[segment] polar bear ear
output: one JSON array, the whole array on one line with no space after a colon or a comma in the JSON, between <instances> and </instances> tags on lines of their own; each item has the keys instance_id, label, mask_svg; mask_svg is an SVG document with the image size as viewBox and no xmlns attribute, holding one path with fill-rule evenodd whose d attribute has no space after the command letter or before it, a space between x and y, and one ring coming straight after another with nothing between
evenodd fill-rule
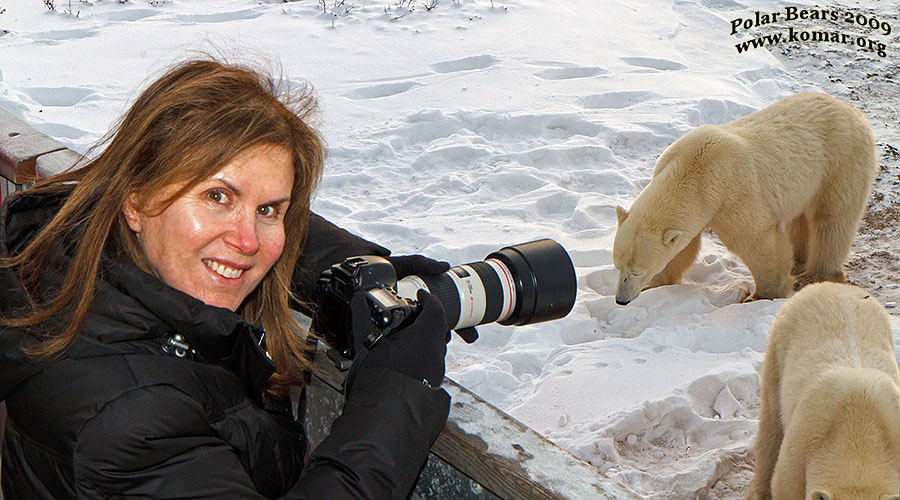
<instances>
[{"instance_id":1,"label":"polar bear ear","mask_svg":"<svg viewBox=\"0 0 900 500\"><path fill-rule=\"evenodd\" d=\"M622 224L629 214L627 210L623 207L617 204L616 209L616 214L618 226Z\"/></svg>"},{"instance_id":2,"label":"polar bear ear","mask_svg":"<svg viewBox=\"0 0 900 500\"><path fill-rule=\"evenodd\" d=\"M818 490L812 493L810 497L810 500L832 500L832 499L831 495L827 492Z\"/></svg>"},{"instance_id":3,"label":"polar bear ear","mask_svg":"<svg viewBox=\"0 0 900 500\"><path fill-rule=\"evenodd\" d=\"M662 238L662 242L664 246L668 247L676 244L680 241L684 234L684 232L678 230L672 229L668 229L663 231Z\"/></svg>"}]
</instances>

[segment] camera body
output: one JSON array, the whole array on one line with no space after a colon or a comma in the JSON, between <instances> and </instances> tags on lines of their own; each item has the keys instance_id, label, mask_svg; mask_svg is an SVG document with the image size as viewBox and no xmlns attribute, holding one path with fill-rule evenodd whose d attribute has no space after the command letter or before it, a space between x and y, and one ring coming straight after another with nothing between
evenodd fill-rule
<instances>
[{"instance_id":1,"label":"camera body","mask_svg":"<svg viewBox=\"0 0 900 500\"><path fill-rule=\"evenodd\" d=\"M418 304L415 300L405 299L396 293L396 273L390 262L379 256L359 256L351 257L323 272L317 282L318 296L314 327L316 332L324 336L327 342L347 358L353 358L353 348L351 331L352 323L350 304L352 297L358 292L364 292L369 307L371 320L375 326L375 330L364 341L365 347L370 348L386 335L410 322L417 312Z\"/></svg>"},{"instance_id":2,"label":"camera body","mask_svg":"<svg viewBox=\"0 0 900 500\"><path fill-rule=\"evenodd\" d=\"M436 297L443 307L447 324L454 331L494 322L504 325L525 325L564 317L572 310L576 294L576 279L573 264L564 248L551 239L543 239L502 248L487 256L484 260L453 267L438 275L411 275L398 280L392 264L385 258L374 256L351 257L323 272L317 282L317 299L313 330L346 359L354 358L350 301L358 293L364 293L375 330L362 342L369 349L382 338L411 322L420 308L416 298L418 290L424 290Z\"/></svg>"}]
</instances>

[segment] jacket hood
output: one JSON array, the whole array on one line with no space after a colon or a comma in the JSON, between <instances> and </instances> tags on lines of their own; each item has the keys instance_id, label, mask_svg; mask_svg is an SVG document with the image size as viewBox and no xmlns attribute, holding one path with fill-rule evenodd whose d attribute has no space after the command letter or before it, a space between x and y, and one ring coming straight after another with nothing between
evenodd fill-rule
<instances>
[{"instance_id":1,"label":"jacket hood","mask_svg":"<svg viewBox=\"0 0 900 500\"><path fill-rule=\"evenodd\" d=\"M178 344L187 345L187 358L224 363L241 379L250 396L259 401L266 382L276 368L261 345L265 333L261 328L247 323L230 310L207 305L193 297L170 287L131 263L104 258L90 314L80 336L62 356L77 358L142 352L165 355L163 349L166 341L180 335L182 339ZM0 209L0 256L6 257L18 254L57 213L70 192L54 193L20 193L5 200ZM38 338L25 329L0 326L0 401L17 385L41 369L44 363L25 357L21 347L36 343ZM9 269L0 269L0 315L6 315L28 305L19 278Z\"/></svg>"},{"instance_id":2,"label":"jacket hood","mask_svg":"<svg viewBox=\"0 0 900 500\"><path fill-rule=\"evenodd\" d=\"M20 252L36 235L39 231L55 214L65 197L53 195L35 196L24 193L17 193L5 199L0 207L0 257L11 257ZM41 364L27 358L22 351L22 347L35 344L38 340L23 329L0 326L0 400L4 400L12 389L24 380L41 369ZM0 268L0 315L4 316L11 315L29 305L18 276L9 268Z\"/></svg>"},{"instance_id":3,"label":"jacket hood","mask_svg":"<svg viewBox=\"0 0 900 500\"><path fill-rule=\"evenodd\" d=\"M5 199L0 207L0 257L8 257L16 255L30 243L42 228L49 223L56 214L71 192L67 190L58 192L37 194L25 192L18 192Z\"/></svg>"}]
</instances>

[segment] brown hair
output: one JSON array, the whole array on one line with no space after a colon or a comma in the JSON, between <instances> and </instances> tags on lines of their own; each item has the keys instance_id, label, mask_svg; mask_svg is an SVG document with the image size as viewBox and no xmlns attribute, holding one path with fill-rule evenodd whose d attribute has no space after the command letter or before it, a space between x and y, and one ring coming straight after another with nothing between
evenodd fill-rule
<instances>
[{"instance_id":1,"label":"brown hair","mask_svg":"<svg viewBox=\"0 0 900 500\"><path fill-rule=\"evenodd\" d=\"M169 70L142 93L119 123L100 144L109 143L103 152L80 169L42 180L31 191L52 192L71 189L71 193L57 215L19 255L0 261L0 265L15 268L31 298L35 295L50 250L79 232L74 256L59 292L40 304L32 303L32 310L22 317L2 320L13 326L35 326L65 316L64 330L27 349L29 354L43 358L64 351L80 333L88 315L95 290L103 247L153 273L121 210L128 196L134 196L139 206L165 186L183 182L184 186L163 203L162 209L246 149L263 143L281 146L291 152L295 171L290 205L284 217L285 243L281 257L236 312L245 320L265 327L268 353L279 368L269 381L269 392L284 394L289 385L301 383L309 366L289 308L291 274L306 237L311 195L321 176L325 151L318 133L305 123L317 109L315 98L307 86L291 90L254 69L210 60L187 61Z\"/></svg>"}]
</instances>

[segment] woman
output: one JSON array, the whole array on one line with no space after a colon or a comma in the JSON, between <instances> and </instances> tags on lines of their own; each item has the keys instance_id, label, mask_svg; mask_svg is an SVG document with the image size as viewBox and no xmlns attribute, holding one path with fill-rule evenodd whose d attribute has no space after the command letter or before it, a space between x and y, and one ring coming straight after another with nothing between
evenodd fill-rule
<instances>
[{"instance_id":1,"label":"woman","mask_svg":"<svg viewBox=\"0 0 900 500\"><path fill-rule=\"evenodd\" d=\"M449 411L449 396L440 388L447 328L439 302L422 292L420 313L413 323L368 350L359 348L343 414L335 422L331 433L306 459L306 437L286 398L289 388L302 385L310 367L289 313L291 275L307 234L310 197L322 170L323 148L318 136L305 122L315 106L309 94L290 97L279 92L274 82L249 69L211 61L190 61L171 70L143 92L117 127L105 150L81 169L49 179L5 201L0 210L0 397L8 409L0 481L6 499L28 498L405 498ZM371 327L364 302L354 297L353 338L363 338ZM447 266L431 261L418 271L442 271Z\"/></svg>"}]
</instances>

